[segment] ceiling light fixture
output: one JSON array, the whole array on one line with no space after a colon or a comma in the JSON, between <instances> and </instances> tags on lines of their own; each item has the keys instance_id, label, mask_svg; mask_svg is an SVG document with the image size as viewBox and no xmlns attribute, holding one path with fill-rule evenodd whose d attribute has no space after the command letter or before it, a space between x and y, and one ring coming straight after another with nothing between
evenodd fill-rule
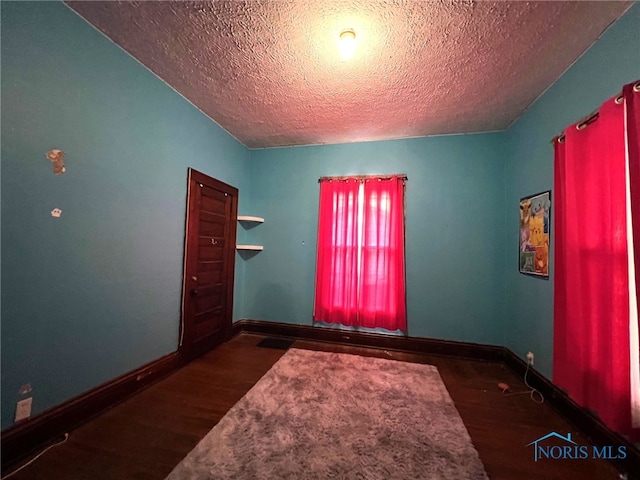
<instances>
[{"instance_id":1,"label":"ceiling light fixture","mask_svg":"<svg viewBox=\"0 0 640 480\"><path fill-rule=\"evenodd\" d=\"M340 33L339 42L339 48L341 56L345 60L349 60L353 55L355 51L356 43L356 35L354 29L345 29Z\"/></svg>"}]
</instances>

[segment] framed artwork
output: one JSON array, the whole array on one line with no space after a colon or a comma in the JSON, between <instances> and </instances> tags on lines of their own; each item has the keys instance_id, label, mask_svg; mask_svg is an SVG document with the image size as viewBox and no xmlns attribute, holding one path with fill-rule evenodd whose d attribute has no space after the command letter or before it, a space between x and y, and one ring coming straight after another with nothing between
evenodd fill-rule
<instances>
[{"instance_id":1,"label":"framed artwork","mask_svg":"<svg viewBox=\"0 0 640 480\"><path fill-rule=\"evenodd\" d=\"M548 279L548 273L550 233L551 190L520 199L519 269L520 273L537 276Z\"/></svg>"}]
</instances>

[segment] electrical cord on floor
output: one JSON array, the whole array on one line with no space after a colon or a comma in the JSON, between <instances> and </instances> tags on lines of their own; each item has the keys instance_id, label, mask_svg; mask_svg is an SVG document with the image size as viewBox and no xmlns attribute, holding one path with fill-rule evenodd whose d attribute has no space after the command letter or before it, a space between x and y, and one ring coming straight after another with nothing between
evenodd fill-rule
<instances>
[{"instance_id":1,"label":"electrical cord on floor","mask_svg":"<svg viewBox=\"0 0 640 480\"><path fill-rule=\"evenodd\" d=\"M3 476L0 480L4 480L11 477L22 470L26 467L31 464L49 450L57 446L61 445L67 441L69 437L69 433L64 433L64 439L49 446L26 463L7 475Z\"/></svg>"},{"instance_id":2,"label":"electrical cord on floor","mask_svg":"<svg viewBox=\"0 0 640 480\"><path fill-rule=\"evenodd\" d=\"M519 392L515 392L505 393L510 391L510 387L504 383L499 383L498 387L502 389L502 394L506 397L514 395L529 394L532 400L537 403L542 404L544 401L544 396L538 390L534 388L528 383L527 379L527 375L529 370L530 364L528 361L527 364L524 376L524 383L530 390Z\"/></svg>"}]
</instances>

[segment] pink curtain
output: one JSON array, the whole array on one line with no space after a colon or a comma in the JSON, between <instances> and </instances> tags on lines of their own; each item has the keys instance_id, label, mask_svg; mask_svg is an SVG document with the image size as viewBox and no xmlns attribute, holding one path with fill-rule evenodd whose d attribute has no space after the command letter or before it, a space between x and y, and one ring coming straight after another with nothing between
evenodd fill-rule
<instances>
[{"instance_id":1,"label":"pink curtain","mask_svg":"<svg viewBox=\"0 0 640 480\"><path fill-rule=\"evenodd\" d=\"M404 179L395 176L391 178L333 180L321 181L315 304L313 320L350 326L406 331L405 273L404 266Z\"/></svg>"},{"instance_id":2,"label":"pink curtain","mask_svg":"<svg viewBox=\"0 0 640 480\"><path fill-rule=\"evenodd\" d=\"M404 180L395 177L391 179L367 179L364 184L364 203L362 262L360 280L360 308L359 325L369 328L382 327L389 330L406 330L405 274L404 253Z\"/></svg>"},{"instance_id":3,"label":"pink curtain","mask_svg":"<svg viewBox=\"0 0 640 480\"><path fill-rule=\"evenodd\" d=\"M636 288L637 298L640 299L640 81L633 84L627 84L623 89L623 95L626 107L628 157L629 167L631 202L632 216L633 220L632 224L635 256L635 268Z\"/></svg>"},{"instance_id":4,"label":"pink curtain","mask_svg":"<svg viewBox=\"0 0 640 480\"><path fill-rule=\"evenodd\" d=\"M596 412L607 426L621 433L631 434L629 302L625 166L626 162L624 103L611 99L601 106L598 118L580 129L574 124L566 129L564 142L555 141L554 190L555 194L554 367L554 382L566 389L569 395L580 404Z\"/></svg>"},{"instance_id":5,"label":"pink curtain","mask_svg":"<svg viewBox=\"0 0 640 480\"><path fill-rule=\"evenodd\" d=\"M320 195L315 303L314 310L314 320L347 325L356 325L358 316L358 248L359 184L355 179L341 181L321 181L320 186Z\"/></svg>"}]
</instances>

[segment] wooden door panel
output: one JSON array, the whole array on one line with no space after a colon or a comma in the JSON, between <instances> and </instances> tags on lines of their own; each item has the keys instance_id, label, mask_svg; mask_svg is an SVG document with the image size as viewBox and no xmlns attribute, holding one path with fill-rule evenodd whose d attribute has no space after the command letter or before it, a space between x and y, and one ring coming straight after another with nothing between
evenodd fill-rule
<instances>
[{"instance_id":1,"label":"wooden door panel","mask_svg":"<svg viewBox=\"0 0 640 480\"><path fill-rule=\"evenodd\" d=\"M209 311L222 308L223 299L223 295L218 293L203 297L198 296L195 302L196 306L194 313L196 315L202 312Z\"/></svg>"},{"instance_id":2,"label":"wooden door panel","mask_svg":"<svg viewBox=\"0 0 640 480\"><path fill-rule=\"evenodd\" d=\"M204 262L202 261L197 263L197 271L200 275L204 273L214 272L218 272L222 275L223 274L224 264L223 262Z\"/></svg>"},{"instance_id":3,"label":"wooden door panel","mask_svg":"<svg viewBox=\"0 0 640 480\"><path fill-rule=\"evenodd\" d=\"M210 211L202 209L201 210L200 220L204 222L208 222L225 226L226 223L224 210Z\"/></svg>"},{"instance_id":4,"label":"wooden door panel","mask_svg":"<svg viewBox=\"0 0 640 480\"><path fill-rule=\"evenodd\" d=\"M223 293L224 286L221 282L217 284L209 284L205 286L197 287L196 292L198 299L202 299L216 295L219 296Z\"/></svg>"},{"instance_id":5,"label":"wooden door panel","mask_svg":"<svg viewBox=\"0 0 640 480\"><path fill-rule=\"evenodd\" d=\"M225 195L226 191L220 189L214 186L204 184L202 190L202 194L208 198L220 201L223 204L226 200L227 195Z\"/></svg>"},{"instance_id":6,"label":"wooden door panel","mask_svg":"<svg viewBox=\"0 0 640 480\"><path fill-rule=\"evenodd\" d=\"M200 228L200 235L208 236L213 237L224 237L224 229L225 225L223 221L220 221L220 218L212 219L211 220L202 218L206 212L202 212L202 216L200 219L199 230Z\"/></svg>"},{"instance_id":7,"label":"wooden door panel","mask_svg":"<svg viewBox=\"0 0 640 480\"><path fill-rule=\"evenodd\" d=\"M203 353L227 338L231 329L237 208L237 189L200 173L190 169L189 176L188 211L186 239L183 299L182 343L179 350L189 359Z\"/></svg>"},{"instance_id":8,"label":"wooden door panel","mask_svg":"<svg viewBox=\"0 0 640 480\"><path fill-rule=\"evenodd\" d=\"M218 307L213 309L204 311L194 316L194 322L197 326L197 324L204 323L209 321L214 320L218 323L222 321L223 313L222 308Z\"/></svg>"},{"instance_id":9,"label":"wooden door panel","mask_svg":"<svg viewBox=\"0 0 640 480\"><path fill-rule=\"evenodd\" d=\"M199 338L205 338L212 335L219 333L222 328L222 323L218 317L218 319L210 319L205 322L199 323L194 326L195 335Z\"/></svg>"},{"instance_id":10,"label":"wooden door panel","mask_svg":"<svg viewBox=\"0 0 640 480\"><path fill-rule=\"evenodd\" d=\"M222 308L224 300L223 295L223 284L201 287L197 288L197 297L195 300L195 305L194 314L196 315L202 312L216 308Z\"/></svg>"},{"instance_id":11,"label":"wooden door panel","mask_svg":"<svg viewBox=\"0 0 640 480\"><path fill-rule=\"evenodd\" d=\"M201 261L222 261L225 253L224 248L217 246L199 246L198 251L199 257Z\"/></svg>"},{"instance_id":12,"label":"wooden door panel","mask_svg":"<svg viewBox=\"0 0 640 480\"><path fill-rule=\"evenodd\" d=\"M220 308L217 308L200 314L194 317L194 327L203 323L207 323L210 325L224 325L224 317ZM202 332L199 333L202 335Z\"/></svg>"},{"instance_id":13,"label":"wooden door panel","mask_svg":"<svg viewBox=\"0 0 640 480\"><path fill-rule=\"evenodd\" d=\"M219 270L215 271L200 271L197 276L196 285L199 287L205 286L211 284L218 284L222 282L222 262L216 262L214 263L200 263L199 267L203 265L209 266L210 265L214 265L219 267Z\"/></svg>"},{"instance_id":14,"label":"wooden door panel","mask_svg":"<svg viewBox=\"0 0 640 480\"><path fill-rule=\"evenodd\" d=\"M206 212L213 213L217 213L224 216L226 204L227 197L222 196L222 198L214 198L207 196L204 189L202 193L201 204L201 209Z\"/></svg>"},{"instance_id":15,"label":"wooden door panel","mask_svg":"<svg viewBox=\"0 0 640 480\"><path fill-rule=\"evenodd\" d=\"M198 239L198 243L199 247L213 247L221 249L225 246L225 240L224 236L219 237L211 236L200 236Z\"/></svg>"}]
</instances>

